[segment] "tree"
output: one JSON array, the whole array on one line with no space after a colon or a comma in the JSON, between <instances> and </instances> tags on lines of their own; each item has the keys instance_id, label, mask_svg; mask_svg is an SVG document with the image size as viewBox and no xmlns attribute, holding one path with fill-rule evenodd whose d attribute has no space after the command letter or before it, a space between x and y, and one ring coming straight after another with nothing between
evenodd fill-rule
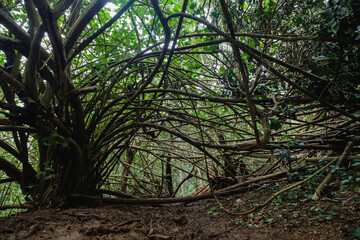
<instances>
[{"instance_id":1,"label":"tree","mask_svg":"<svg viewBox=\"0 0 360 240\"><path fill-rule=\"evenodd\" d=\"M13 181L17 181L35 204L56 203L74 194L94 195L104 193L123 196L123 190L136 195L175 196L184 183L194 177L191 187L196 186L198 180L207 181L223 176L235 183L239 181L238 175L247 173L249 166L239 159L250 152L262 154L271 151L277 142L286 139L303 142L312 139L302 137L303 127L310 126L316 137L329 127L318 128L323 121L342 116L334 136L345 133L354 134L358 129L351 124L359 120L356 100L359 95L356 78L360 60L357 53L359 41L356 1L303 2L293 1L247 1L231 2L185 1L181 4L174 1L112 1L115 10L108 8L107 0L82 1L78 0L47 1L43 0L0 1L0 19L1 29L0 46L2 57L0 75L2 100L0 106L2 110L0 147L8 154L0 159L0 169ZM335 20L329 26L325 20L335 15ZM260 161L251 165L252 171L257 165L267 164ZM344 145L347 138L339 138Z\"/></svg>"}]
</instances>

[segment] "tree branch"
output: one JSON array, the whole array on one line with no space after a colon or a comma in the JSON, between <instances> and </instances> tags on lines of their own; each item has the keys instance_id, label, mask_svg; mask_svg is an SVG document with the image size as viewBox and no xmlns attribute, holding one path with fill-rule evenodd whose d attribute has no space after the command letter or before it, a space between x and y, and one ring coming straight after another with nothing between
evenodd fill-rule
<instances>
[{"instance_id":1,"label":"tree branch","mask_svg":"<svg viewBox=\"0 0 360 240\"><path fill-rule=\"evenodd\" d=\"M68 58L69 63L75 56L76 56L84 49L96 38L108 28L117 20L121 17L123 13L127 11L130 6L135 2L135 0L131 0L118 12L107 22L99 29L97 30L90 36L78 45L71 54Z\"/></svg>"},{"instance_id":2,"label":"tree branch","mask_svg":"<svg viewBox=\"0 0 360 240\"><path fill-rule=\"evenodd\" d=\"M81 34L83 30L98 12L106 5L109 0L94 0L85 10L83 13L69 31L66 37L65 44L65 51L66 55L68 55L76 43Z\"/></svg>"},{"instance_id":3,"label":"tree branch","mask_svg":"<svg viewBox=\"0 0 360 240\"><path fill-rule=\"evenodd\" d=\"M8 176L14 180L19 183L21 183L22 177L22 172L14 165L9 162L4 158L0 156L0 170L4 171Z\"/></svg>"}]
</instances>

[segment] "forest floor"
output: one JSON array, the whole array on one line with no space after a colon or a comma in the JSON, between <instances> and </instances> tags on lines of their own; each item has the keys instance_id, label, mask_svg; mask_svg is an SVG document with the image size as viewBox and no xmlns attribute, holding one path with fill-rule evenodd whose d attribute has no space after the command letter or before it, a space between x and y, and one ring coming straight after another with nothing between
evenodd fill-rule
<instances>
[{"instance_id":1,"label":"forest floor","mask_svg":"<svg viewBox=\"0 0 360 240\"><path fill-rule=\"evenodd\" d=\"M88 239L222 239L324 239L358 239L360 232L360 201L356 188L348 186L346 191L339 191L335 194L320 201L312 201L307 198L300 200L297 196L301 189L278 198L260 211L245 216L239 215L232 216L224 212L214 199L203 200L185 204L186 203L155 205L131 205L105 206L94 208L44 209L20 213L10 216L0 218L0 239L67 239L71 240ZM219 199L229 210L235 211L266 199L266 189L260 190L249 193Z\"/></svg>"}]
</instances>

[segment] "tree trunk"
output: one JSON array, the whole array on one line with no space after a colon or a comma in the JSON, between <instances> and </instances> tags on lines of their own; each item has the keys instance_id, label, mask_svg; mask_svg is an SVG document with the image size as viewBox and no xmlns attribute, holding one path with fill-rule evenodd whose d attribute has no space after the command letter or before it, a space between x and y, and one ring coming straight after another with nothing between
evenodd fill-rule
<instances>
[{"instance_id":1,"label":"tree trunk","mask_svg":"<svg viewBox=\"0 0 360 240\"><path fill-rule=\"evenodd\" d=\"M133 161L135 157L136 152L137 151L130 148L132 147L128 147L128 148L126 151L126 165L123 165L124 169L123 170L121 181L121 185L119 190L122 192L126 193L127 189L127 183L128 179L127 177L130 173L130 171L128 165L132 164Z\"/></svg>"}]
</instances>

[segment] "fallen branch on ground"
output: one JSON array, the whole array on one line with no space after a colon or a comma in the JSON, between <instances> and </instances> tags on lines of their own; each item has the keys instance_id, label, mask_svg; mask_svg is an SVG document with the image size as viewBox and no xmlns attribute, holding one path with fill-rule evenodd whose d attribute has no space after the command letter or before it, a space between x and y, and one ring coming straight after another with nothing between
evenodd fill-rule
<instances>
[{"instance_id":1,"label":"fallen branch on ground","mask_svg":"<svg viewBox=\"0 0 360 240\"><path fill-rule=\"evenodd\" d=\"M0 211L11 209L30 209L34 207L33 205L29 204L22 204L20 205L8 205L0 206Z\"/></svg>"},{"instance_id":2,"label":"fallen branch on ground","mask_svg":"<svg viewBox=\"0 0 360 240\"><path fill-rule=\"evenodd\" d=\"M224 208L224 209L228 214L235 215L246 215L264 207L274 200L277 197L283 193L306 182L310 180L314 177L322 172L329 167L335 163L337 159L334 159L331 161L323 167L318 170L310 176L309 177L298 182L290 185L284 188L273 195L267 200L261 204L247 211L243 212L234 213L229 211ZM342 155L345 158L349 150L353 143L353 142L350 141L345 148Z\"/></svg>"},{"instance_id":3,"label":"fallen branch on ground","mask_svg":"<svg viewBox=\"0 0 360 240\"><path fill-rule=\"evenodd\" d=\"M318 187L315 192L312 198L312 200L319 200L321 195L321 193L325 187L331 180L333 173L332 171L328 173L328 174L323 181ZM338 159L335 166L341 166L343 162L351 148L353 144L353 142L351 141L349 141L346 147L341 155Z\"/></svg>"}]
</instances>

